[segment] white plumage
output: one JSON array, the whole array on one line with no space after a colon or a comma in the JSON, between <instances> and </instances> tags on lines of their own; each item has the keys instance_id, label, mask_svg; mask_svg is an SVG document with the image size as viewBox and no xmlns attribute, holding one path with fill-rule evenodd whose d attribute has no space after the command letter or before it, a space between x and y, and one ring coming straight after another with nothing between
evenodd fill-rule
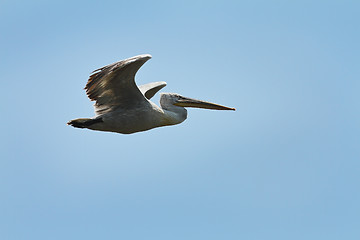
<instances>
[{"instance_id":1,"label":"white plumage","mask_svg":"<svg viewBox=\"0 0 360 240\"><path fill-rule=\"evenodd\" d=\"M94 105L96 117L90 118L82 118L69 121L68 124L74 127L103 131L107 131L128 134L147 130L158 127L178 124L184 121L187 117L187 110L183 107L192 107L221 110L235 110L235 109L207 102L184 97L178 94L170 93L162 93L160 100L161 108L154 104L150 100L159 90L166 86L166 82L156 82L143 85L138 87L135 83L135 75L138 70L152 56L148 54L144 54L111 64L96 70L90 76L85 88L87 94L90 99L96 101Z\"/></svg>"}]
</instances>

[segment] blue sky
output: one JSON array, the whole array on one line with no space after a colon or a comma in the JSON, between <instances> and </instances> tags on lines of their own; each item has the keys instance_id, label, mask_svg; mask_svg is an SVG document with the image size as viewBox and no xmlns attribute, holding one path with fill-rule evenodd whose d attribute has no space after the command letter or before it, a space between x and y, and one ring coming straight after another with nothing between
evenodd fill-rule
<instances>
[{"instance_id":1,"label":"blue sky","mask_svg":"<svg viewBox=\"0 0 360 240\"><path fill-rule=\"evenodd\" d=\"M0 155L0 235L6 240L53 239L330 239L360 239L359 172L360 168L359 43L360 4L356 1L128 1L15 1L0 1L0 63L2 89ZM69 119L93 116L93 108L83 89L91 71L107 64L143 53L152 54L153 58L146 63L137 74L137 83L142 84L154 81L166 81L168 85L164 90L237 108L236 112L189 109L188 119L180 125L155 129L147 132L127 135L75 129L65 125Z\"/></svg>"}]
</instances>

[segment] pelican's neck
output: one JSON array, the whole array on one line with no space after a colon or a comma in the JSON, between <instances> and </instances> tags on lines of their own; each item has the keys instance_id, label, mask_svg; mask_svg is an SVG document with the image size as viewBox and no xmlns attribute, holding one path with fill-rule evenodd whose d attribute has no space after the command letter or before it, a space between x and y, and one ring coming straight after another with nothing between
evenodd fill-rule
<instances>
[{"instance_id":1,"label":"pelican's neck","mask_svg":"<svg viewBox=\"0 0 360 240\"><path fill-rule=\"evenodd\" d=\"M186 120L187 116L187 111L185 108L172 105L168 105L164 106L162 104L163 116L163 125L173 125L178 124Z\"/></svg>"}]
</instances>

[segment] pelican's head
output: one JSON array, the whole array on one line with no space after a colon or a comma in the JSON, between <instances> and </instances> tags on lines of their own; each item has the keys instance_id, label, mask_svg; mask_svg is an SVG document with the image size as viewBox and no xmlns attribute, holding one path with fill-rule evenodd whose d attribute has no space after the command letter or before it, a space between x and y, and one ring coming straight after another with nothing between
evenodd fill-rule
<instances>
[{"instance_id":1,"label":"pelican's head","mask_svg":"<svg viewBox=\"0 0 360 240\"><path fill-rule=\"evenodd\" d=\"M201 108L217 110L235 110L235 108L231 108L224 106L204 101L194 99L181 96L181 95L173 93L162 93L161 95L160 102L161 106L166 109L167 108L171 108L175 106L180 107L188 107Z\"/></svg>"}]
</instances>

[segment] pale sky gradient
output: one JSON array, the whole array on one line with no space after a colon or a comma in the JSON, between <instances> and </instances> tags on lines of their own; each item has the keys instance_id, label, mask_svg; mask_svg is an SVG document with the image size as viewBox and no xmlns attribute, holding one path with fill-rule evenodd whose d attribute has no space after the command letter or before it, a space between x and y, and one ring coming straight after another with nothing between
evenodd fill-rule
<instances>
[{"instance_id":1,"label":"pale sky gradient","mask_svg":"<svg viewBox=\"0 0 360 240\"><path fill-rule=\"evenodd\" d=\"M6 240L152 239L156 240L269 239L279 240L360 239L360 67L360 1L193 1L7 1L0 1L0 64L2 89L0 155L0 238ZM147 132L127 135L75 129L66 125L69 119L93 116L93 108L83 89L90 72L113 62L147 52L153 56L140 70L136 79L139 84L165 80L169 85L162 90L237 108L237 112L189 109L188 119L180 125L155 129Z\"/></svg>"}]
</instances>

